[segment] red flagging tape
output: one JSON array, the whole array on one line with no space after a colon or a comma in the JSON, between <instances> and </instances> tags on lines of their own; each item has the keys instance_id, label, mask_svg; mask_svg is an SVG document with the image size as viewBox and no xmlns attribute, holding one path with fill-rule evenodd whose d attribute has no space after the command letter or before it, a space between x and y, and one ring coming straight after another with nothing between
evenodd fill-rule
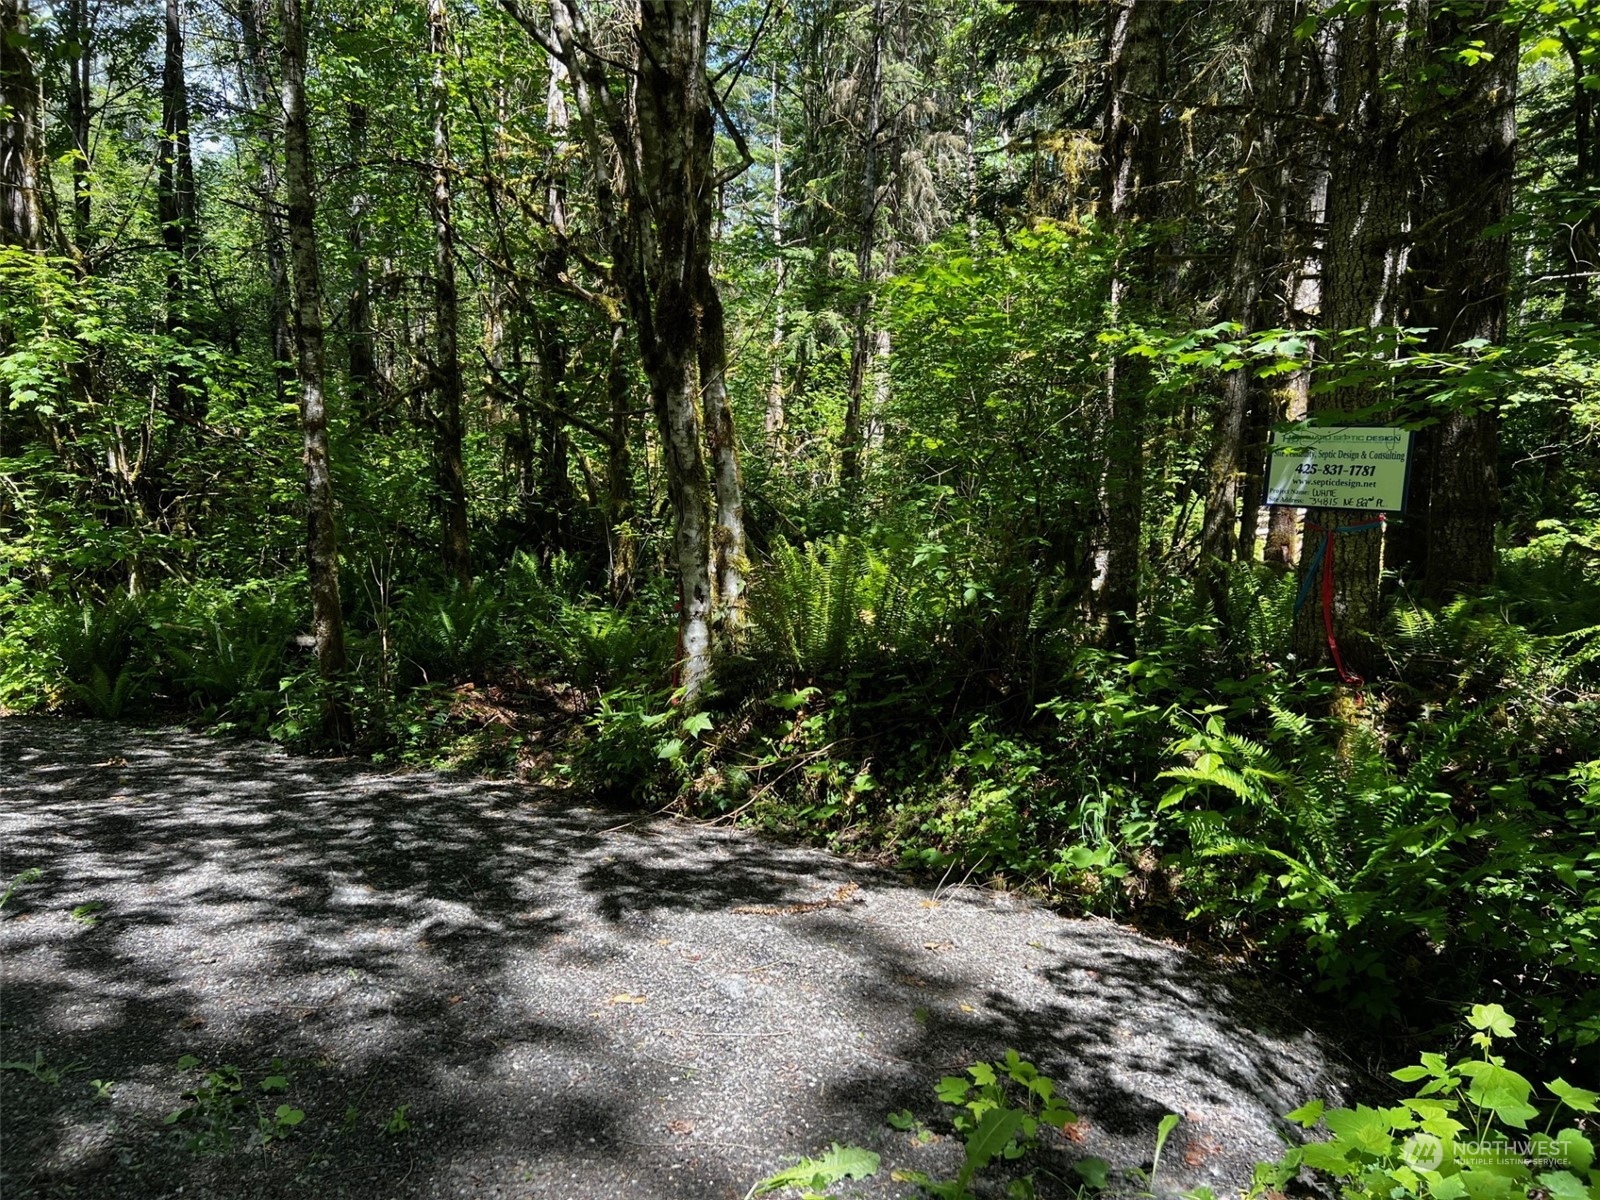
<instances>
[{"instance_id":1,"label":"red flagging tape","mask_svg":"<svg viewBox=\"0 0 1600 1200\"><path fill-rule=\"evenodd\" d=\"M1322 527L1307 521L1305 529L1322 533L1324 537L1323 551L1318 565L1322 574L1321 585L1324 628L1331 658L1341 683L1357 688L1357 702L1361 700L1360 690L1366 682L1362 676L1348 670L1344 665L1335 632L1334 617L1335 587L1335 538L1337 534L1360 532L1373 528L1383 528L1386 523L1386 515L1379 513L1375 523L1359 526Z\"/></svg>"}]
</instances>

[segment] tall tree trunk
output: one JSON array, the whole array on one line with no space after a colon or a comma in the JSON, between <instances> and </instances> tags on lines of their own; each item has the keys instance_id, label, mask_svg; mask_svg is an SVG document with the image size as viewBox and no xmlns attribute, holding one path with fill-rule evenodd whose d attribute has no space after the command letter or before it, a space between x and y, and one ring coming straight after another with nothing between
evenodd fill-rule
<instances>
[{"instance_id":1,"label":"tall tree trunk","mask_svg":"<svg viewBox=\"0 0 1600 1200\"><path fill-rule=\"evenodd\" d=\"M1292 570L1297 559L1300 516L1297 508L1279 505L1269 511L1266 537L1262 550L1262 562L1277 571ZM1301 369L1292 373L1281 388L1275 390L1281 399L1281 405L1274 405L1280 419L1292 422L1304 419L1307 411L1311 374L1309 370ZM1251 541L1240 545L1242 559L1248 550L1253 556L1253 544L1256 536L1254 523L1258 518L1261 490L1260 486L1254 491L1255 503L1246 506L1245 513L1251 523L1244 534ZM1264 485L1264 470L1253 477Z\"/></svg>"},{"instance_id":2,"label":"tall tree trunk","mask_svg":"<svg viewBox=\"0 0 1600 1200\"><path fill-rule=\"evenodd\" d=\"M1332 331L1388 328L1398 323L1401 279L1406 269L1414 170L1405 149L1403 93L1390 86L1415 56L1419 34L1409 0L1405 4L1377 3L1348 11L1337 39L1335 71L1338 118L1331 154L1322 325ZM1383 534L1378 527L1329 534L1340 527L1375 525L1364 514L1309 508L1299 570L1302 583L1315 562L1334 579L1331 605L1323 605L1321 584L1296 618L1296 651L1310 664L1330 662L1336 645L1346 679L1373 674L1378 665L1374 640L1379 620ZM1379 406L1383 400L1377 381L1312 394L1310 416L1336 425L1342 415ZM1389 334L1366 347L1374 355L1393 351ZM1407 20L1399 28L1385 17L1400 10ZM1331 537L1331 548L1318 560L1318 553Z\"/></svg>"},{"instance_id":3,"label":"tall tree trunk","mask_svg":"<svg viewBox=\"0 0 1600 1200\"><path fill-rule=\"evenodd\" d=\"M295 328L308 510L307 562L312 602L313 630L319 673L328 686L325 725L330 736L348 737L349 717L336 686L346 666L340 590L337 537L324 386L325 365L319 252L315 238L315 186L305 88L306 52L301 0L279 0L282 47L281 63L287 205L286 215L293 265Z\"/></svg>"},{"instance_id":4,"label":"tall tree trunk","mask_svg":"<svg viewBox=\"0 0 1600 1200\"><path fill-rule=\"evenodd\" d=\"M633 595L637 535L633 529L632 427L630 374L624 348L626 331L620 320L613 323L607 374L611 437L607 443L607 520L611 588L614 601L621 604Z\"/></svg>"},{"instance_id":5,"label":"tall tree trunk","mask_svg":"<svg viewBox=\"0 0 1600 1200\"><path fill-rule=\"evenodd\" d=\"M67 15L68 92L67 98L68 122L73 143L72 179L73 183L73 241L81 252L89 249L92 203L89 172L90 132L90 94L92 63L91 33L87 0L68 0Z\"/></svg>"},{"instance_id":6,"label":"tall tree trunk","mask_svg":"<svg viewBox=\"0 0 1600 1200\"><path fill-rule=\"evenodd\" d=\"M877 242L878 208L878 167L883 85L884 1L873 0L863 126L863 156L856 256L858 296L852 311L852 339L847 382L846 407L841 443L841 481L849 485L859 480L863 441L862 413L866 379L874 348L869 322L876 279L873 261Z\"/></svg>"},{"instance_id":7,"label":"tall tree trunk","mask_svg":"<svg viewBox=\"0 0 1600 1200\"><path fill-rule=\"evenodd\" d=\"M1441 67L1424 96L1425 110L1439 115L1419 130L1422 188L1418 226L1424 231L1411 257L1412 302L1407 325L1432 329L1427 348L1447 354L1469 340L1492 344L1504 342L1510 272L1510 237L1504 226L1510 214L1514 187L1518 30L1504 20L1504 0L1481 0L1469 7L1457 6L1435 11L1429 27L1429 50ZM1411 504L1404 523L1390 529L1387 551L1427 596L1442 598L1491 581L1496 564L1495 533L1499 513L1497 397L1480 397L1468 407L1456 402L1416 435ZM1463 39L1481 43L1486 57L1470 67L1453 61L1452 49Z\"/></svg>"},{"instance_id":8,"label":"tall tree trunk","mask_svg":"<svg viewBox=\"0 0 1600 1200\"><path fill-rule=\"evenodd\" d=\"M1592 280L1600 269L1600 202L1590 190L1600 158L1600 124L1594 92L1583 83L1588 73L1582 56L1583 46L1569 31L1563 30L1560 36L1569 59L1572 96L1571 148L1573 169L1566 183L1573 194L1588 193L1560 225L1551 260L1563 279L1561 320L1573 322L1594 321ZM1567 449L1572 435L1572 406L1578 397L1566 396L1555 406L1550 422L1543 471L1545 493L1560 505L1564 499Z\"/></svg>"},{"instance_id":9,"label":"tall tree trunk","mask_svg":"<svg viewBox=\"0 0 1600 1200\"><path fill-rule=\"evenodd\" d=\"M542 402L534 422L537 427L536 452L537 470L529 510L538 539L548 553L558 550L567 540L575 499L568 469L569 441L563 413L566 405L565 382L572 350L560 321L535 309L531 315L538 361L538 382ZM546 217L555 236L539 256L539 273L554 284L566 278L569 266L566 180L563 170L553 169L545 197ZM554 62L547 82L546 126L558 164L567 154L570 117L561 84L565 73L559 62Z\"/></svg>"},{"instance_id":10,"label":"tall tree trunk","mask_svg":"<svg viewBox=\"0 0 1600 1200\"><path fill-rule=\"evenodd\" d=\"M287 257L279 199L280 186L278 156L280 98L274 85L271 58L264 32L271 22L273 0L242 0L237 9L244 51L243 68L247 94L256 113L256 134L259 141L259 180L255 190L261 213L263 246L268 288L268 340L273 363L277 400L286 402L295 371L296 352L291 326L292 309Z\"/></svg>"},{"instance_id":11,"label":"tall tree trunk","mask_svg":"<svg viewBox=\"0 0 1600 1200\"><path fill-rule=\"evenodd\" d=\"M1162 0L1116 0L1110 15L1109 92L1103 149L1104 203L1121 244L1112 273L1110 305L1113 322L1126 320L1150 299L1143 290L1156 276L1150 224L1160 211L1155 186L1161 171ZM1135 642L1141 581L1146 393L1151 379L1147 360L1139 356L1113 358L1107 369L1102 451L1107 459L1102 487L1102 535L1095 591L1097 612L1108 645L1131 651Z\"/></svg>"},{"instance_id":12,"label":"tall tree trunk","mask_svg":"<svg viewBox=\"0 0 1600 1200\"><path fill-rule=\"evenodd\" d=\"M29 46L30 15L28 0L0 0L0 219L0 243L42 252L46 243L46 219L43 192L45 167L43 145L41 93Z\"/></svg>"},{"instance_id":13,"label":"tall tree trunk","mask_svg":"<svg viewBox=\"0 0 1600 1200\"><path fill-rule=\"evenodd\" d=\"M1243 84L1247 114L1243 125L1239 185L1235 211L1233 258L1229 283L1229 318L1240 326L1240 338L1247 339L1270 318L1266 279L1270 251L1281 242L1282 180L1276 129L1288 79L1284 52L1296 23L1298 5L1281 2L1256 7L1250 57ZM1201 593L1218 612L1225 612L1227 574L1224 565L1235 558L1241 479L1246 471L1246 439L1251 408L1262 390L1250 363L1228 373L1224 383L1223 403L1215 423L1201 538ZM1255 539L1253 525L1244 536Z\"/></svg>"},{"instance_id":14,"label":"tall tree trunk","mask_svg":"<svg viewBox=\"0 0 1600 1200\"><path fill-rule=\"evenodd\" d=\"M184 55L181 0L166 0L162 95L162 133L158 164L158 211L164 248L168 256L165 325L167 333L183 344L190 340L188 298L195 233L195 192ZM167 366L167 411L180 420L202 416L200 389L191 385L188 371L178 365Z\"/></svg>"},{"instance_id":15,"label":"tall tree trunk","mask_svg":"<svg viewBox=\"0 0 1600 1200\"><path fill-rule=\"evenodd\" d=\"M1562 320L1581 321L1592 319L1591 302L1594 276L1600 269L1600 205L1591 194L1586 204L1560 232L1554 260L1563 277ZM1585 83L1593 70L1584 62L1582 45L1572 32L1564 29L1559 33L1570 62L1572 85L1572 143L1573 167L1570 179L1574 192L1591 186L1600 163L1600 124L1594 90Z\"/></svg>"},{"instance_id":16,"label":"tall tree trunk","mask_svg":"<svg viewBox=\"0 0 1600 1200\"><path fill-rule=\"evenodd\" d=\"M371 299L370 264L366 246L368 214L370 199L364 179L368 121L367 106L358 100L347 104L347 121L350 153L355 169L349 212L347 243L351 259L351 279L348 306L348 335L347 350L352 406L356 421L365 425L382 402L375 358L375 346Z\"/></svg>"},{"instance_id":17,"label":"tall tree trunk","mask_svg":"<svg viewBox=\"0 0 1600 1200\"><path fill-rule=\"evenodd\" d=\"M433 362L435 406L431 419L435 440L435 467L442 505L442 557L445 567L463 588L472 582L462 425L462 385L458 343L459 309L455 264L449 125L448 52L445 0L428 0L428 17L432 66L433 174L430 204L434 230L434 309L436 329L436 349Z\"/></svg>"},{"instance_id":18,"label":"tall tree trunk","mask_svg":"<svg viewBox=\"0 0 1600 1200\"><path fill-rule=\"evenodd\" d=\"M783 142L779 106L779 67L775 61L772 71L769 115L772 123L772 197L770 220L770 230L774 259L774 318L771 348L772 366L763 427L770 445L776 445L780 440L784 424L784 374L782 361L784 344L786 265L782 252L783 178Z\"/></svg>"},{"instance_id":19,"label":"tall tree trunk","mask_svg":"<svg viewBox=\"0 0 1600 1200\"><path fill-rule=\"evenodd\" d=\"M736 447L724 393L721 308L710 272L710 236L720 178L713 163L714 121L706 66L710 0L644 0L623 87L618 88L603 58L594 52L583 9L571 0L551 0L551 30L545 33L513 0L500 2L566 68L590 155L597 207L612 244L613 273L633 319L652 396L675 525L672 556L679 584L679 679L685 704L694 705L710 682L716 653L713 626L726 630L736 623L738 594L719 596L730 587L725 571L742 569L743 549ZM713 535L713 498L700 411L701 399L708 405L709 438L718 469L715 539Z\"/></svg>"},{"instance_id":20,"label":"tall tree trunk","mask_svg":"<svg viewBox=\"0 0 1600 1200\"><path fill-rule=\"evenodd\" d=\"M1324 26L1296 49L1298 96L1293 100L1295 111L1310 118L1288 147L1284 193L1284 304L1280 323L1293 330L1315 329L1322 316L1322 275L1326 238L1329 173L1329 144L1320 130L1308 136L1304 129L1313 121L1331 126L1336 118L1329 78L1335 61L1333 32ZM1270 510L1262 561L1276 570L1292 571L1298 558L1301 510L1281 505ZM1287 377L1263 427L1273 419L1300 421L1307 417L1312 377L1310 368L1300 368ZM1241 559L1253 556L1257 512L1252 505L1264 488L1267 446L1264 432L1259 446L1252 446L1254 495L1247 495L1240 547Z\"/></svg>"},{"instance_id":21,"label":"tall tree trunk","mask_svg":"<svg viewBox=\"0 0 1600 1200\"><path fill-rule=\"evenodd\" d=\"M742 623L744 583L747 571L742 493L743 487L734 422L726 385L726 339L724 310L705 254L699 264L698 306L700 322L698 334L698 369L706 436L711 461L714 498L712 575L718 592L714 617L718 634L729 642ZM709 222L702 235L702 244L709 245Z\"/></svg>"}]
</instances>

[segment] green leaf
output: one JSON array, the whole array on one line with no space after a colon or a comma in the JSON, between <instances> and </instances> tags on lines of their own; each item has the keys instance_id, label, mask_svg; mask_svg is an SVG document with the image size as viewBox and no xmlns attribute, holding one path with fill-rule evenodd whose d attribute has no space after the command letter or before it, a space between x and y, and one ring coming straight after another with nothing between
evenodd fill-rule
<instances>
[{"instance_id":1,"label":"green leaf","mask_svg":"<svg viewBox=\"0 0 1600 1200\"><path fill-rule=\"evenodd\" d=\"M284 1076L278 1075L263 1079L259 1085L262 1092L285 1091L288 1087L288 1080Z\"/></svg>"},{"instance_id":2,"label":"green leaf","mask_svg":"<svg viewBox=\"0 0 1600 1200\"><path fill-rule=\"evenodd\" d=\"M1489 1005L1474 1005L1468 1019L1473 1028L1488 1031L1498 1037L1511 1037L1516 1024L1515 1019L1498 1004Z\"/></svg>"},{"instance_id":3,"label":"green leaf","mask_svg":"<svg viewBox=\"0 0 1600 1200\"><path fill-rule=\"evenodd\" d=\"M909 1109L887 1114L886 1123L892 1128L902 1131L910 1131L916 1126L916 1119Z\"/></svg>"},{"instance_id":4,"label":"green leaf","mask_svg":"<svg viewBox=\"0 0 1600 1200\"><path fill-rule=\"evenodd\" d=\"M1325 1123L1337 1139L1351 1147L1378 1157L1386 1156L1392 1151L1394 1142L1391 1132L1392 1127L1387 1113L1359 1104L1355 1110L1330 1110L1325 1115Z\"/></svg>"},{"instance_id":5,"label":"green leaf","mask_svg":"<svg viewBox=\"0 0 1600 1200\"><path fill-rule=\"evenodd\" d=\"M1600 1112L1600 1093L1568 1084L1560 1077L1546 1085L1547 1089L1568 1107L1580 1112L1593 1113Z\"/></svg>"},{"instance_id":6,"label":"green leaf","mask_svg":"<svg viewBox=\"0 0 1600 1200\"><path fill-rule=\"evenodd\" d=\"M769 698L768 703L779 709L792 710L800 708L809 700L820 693L819 689L815 687L808 687L795 692L779 693Z\"/></svg>"},{"instance_id":7,"label":"green leaf","mask_svg":"<svg viewBox=\"0 0 1600 1200\"><path fill-rule=\"evenodd\" d=\"M996 1083L997 1077L992 1067L988 1063L980 1062L974 1064L968 1068L968 1072L973 1078L976 1084L980 1086L988 1086Z\"/></svg>"},{"instance_id":8,"label":"green leaf","mask_svg":"<svg viewBox=\"0 0 1600 1200\"><path fill-rule=\"evenodd\" d=\"M1099 1190L1106 1189L1108 1182L1110 1165L1105 1159L1097 1157L1089 1157L1074 1163L1074 1169L1088 1187Z\"/></svg>"},{"instance_id":9,"label":"green leaf","mask_svg":"<svg viewBox=\"0 0 1600 1200\"><path fill-rule=\"evenodd\" d=\"M290 1127L297 1126L303 1122L305 1115L303 1111L285 1104L277 1107L276 1112L276 1120L279 1125Z\"/></svg>"},{"instance_id":10,"label":"green leaf","mask_svg":"<svg viewBox=\"0 0 1600 1200\"><path fill-rule=\"evenodd\" d=\"M1414 1065L1391 1072L1392 1077L1403 1082L1411 1082L1430 1077L1431 1073L1426 1066Z\"/></svg>"},{"instance_id":11,"label":"green leaf","mask_svg":"<svg viewBox=\"0 0 1600 1200\"><path fill-rule=\"evenodd\" d=\"M1553 1152L1552 1156L1557 1158L1567 1167L1575 1171L1589 1171L1595 1161L1595 1149L1593 1143L1575 1128L1567 1128L1557 1133L1552 1141L1553 1145L1545 1143Z\"/></svg>"},{"instance_id":12,"label":"green leaf","mask_svg":"<svg viewBox=\"0 0 1600 1200\"><path fill-rule=\"evenodd\" d=\"M948 1104L960 1104L965 1102L970 1086L969 1082L964 1078L956 1076L946 1076L941 1078L936 1087L936 1094L939 1100Z\"/></svg>"},{"instance_id":13,"label":"green leaf","mask_svg":"<svg viewBox=\"0 0 1600 1200\"><path fill-rule=\"evenodd\" d=\"M879 1154L854 1146L842 1146L835 1141L828 1152L814 1159L807 1158L756 1183L748 1194L754 1196L791 1187L803 1189L823 1189L843 1178L862 1179L877 1174L881 1160Z\"/></svg>"},{"instance_id":14,"label":"green leaf","mask_svg":"<svg viewBox=\"0 0 1600 1200\"><path fill-rule=\"evenodd\" d=\"M1182 1119L1178 1114L1167 1114L1159 1121L1152 1163L1152 1177L1158 1167L1163 1148L1170 1135Z\"/></svg>"},{"instance_id":15,"label":"green leaf","mask_svg":"<svg viewBox=\"0 0 1600 1200\"><path fill-rule=\"evenodd\" d=\"M967 1166L977 1169L983 1168L1006 1148L1021 1126L1026 1114L1020 1110L1005 1108L997 1108L986 1113L966 1141Z\"/></svg>"},{"instance_id":16,"label":"green leaf","mask_svg":"<svg viewBox=\"0 0 1600 1200\"><path fill-rule=\"evenodd\" d=\"M1302 1149L1304 1164L1312 1168L1338 1176L1350 1175L1354 1169L1349 1160L1349 1155L1352 1148L1343 1142L1315 1142L1305 1145Z\"/></svg>"},{"instance_id":17,"label":"green leaf","mask_svg":"<svg viewBox=\"0 0 1600 1200\"><path fill-rule=\"evenodd\" d=\"M1295 1122L1305 1128L1309 1128L1317 1123L1324 1113L1325 1105L1323 1101L1319 1099L1311 1101L1305 1105L1285 1115L1285 1119Z\"/></svg>"},{"instance_id":18,"label":"green leaf","mask_svg":"<svg viewBox=\"0 0 1600 1200\"><path fill-rule=\"evenodd\" d=\"M1458 1066L1457 1071L1471 1079L1467 1094L1469 1099L1481 1107L1491 1109L1503 1121L1516 1128L1526 1128L1527 1121L1538 1116L1538 1110L1527 1102L1533 1086L1526 1078L1498 1064L1486 1062L1467 1062Z\"/></svg>"},{"instance_id":19,"label":"green leaf","mask_svg":"<svg viewBox=\"0 0 1600 1200\"><path fill-rule=\"evenodd\" d=\"M1591 1193L1582 1180L1570 1172L1562 1170L1542 1173L1537 1177L1540 1184L1548 1190L1553 1200L1591 1200Z\"/></svg>"}]
</instances>

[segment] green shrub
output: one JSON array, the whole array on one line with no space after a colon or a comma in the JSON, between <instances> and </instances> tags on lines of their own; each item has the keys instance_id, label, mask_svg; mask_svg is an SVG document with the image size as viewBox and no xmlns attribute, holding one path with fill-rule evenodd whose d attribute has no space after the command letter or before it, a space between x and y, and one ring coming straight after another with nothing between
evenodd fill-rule
<instances>
[{"instance_id":1,"label":"green shrub","mask_svg":"<svg viewBox=\"0 0 1600 1200\"><path fill-rule=\"evenodd\" d=\"M474 587L454 587L442 592L419 586L402 600L393 614L393 637L405 682L459 682L477 679L508 660L510 652L501 619L504 603L500 592L484 582Z\"/></svg>"},{"instance_id":2,"label":"green shrub","mask_svg":"<svg viewBox=\"0 0 1600 1200\"><path fill-rule=\"evenodd\" d=\"M1493 1053L1496 1038L1511 1037L1516 1021L1498 1005L1474 1005L1469 1020L1479 1055L1451 1063L1440 1053L1423 1053L1419 1064L1392 1072L1398 1081L1421 1084L1412 1096L1390 1108L1327 1109L1317 1100L1287 1116L1308 1129L1321 1122L1330 1138L1293 1149L1280 1162L1258 1166L1249 1199L1277 1192L1304 1170L1336 1187L1345 1200L1490 1200L1600 1200L1600 1170L1595 1169L1595 1146L1581 1124L1600 1111L1600 1094L1554 1079L1543 1087L1548 1099L1538 1096L1531 1081L1507 1067L1505 1057Z\"/></svg>"},{"instance_id":3,"label":"green shrub","mask_svg":"<svg viewBox=\"0 0 1600 1200\"><path fill-rule=\"evenodd\" d=\"M753 576L747 599L753 654L770 658L803 681L840 681L852 671L871 667L889 659L905 660L915 657L915 640L933 634L926 621L918 622L911 606L907 563L875 550L858 537L842 534L812 542L801 551L781 539L774 543L769 560Z\"/></svg>"},{"instance_id":4,"label":"green shrub","mask_svg":"<svg viewBox=\"0 0 1600 1200\"><path fill-rule=\"evenodd\" d=\"M1600 848L1600 795L1593 765L1580 769L1551 796L1523 782L1491 782L1480 800L1466 803L1452 772L1491 713L1479 709L1415 727L1406 766L1397 766L1370 733L1344 729L1332 740L1304 717L1276 710L1270 744L1230 733L1216 715L1170 749L1178 762L1162 774L1173 783L1158 806L1187 833L1186 886L1200 914L1249 925L1270 943L1290 945L1308 957L1323 985L1377 1015L1394 1010L1397 978L1422 972L1460 988L1499 964L1522 975L1527 997L1544 1007L1548 1035L1582 1045L1600 1038Z\"/></svg>"},{"instance_id":5,"label":"green shrub","mask_svg":"<svg viewBox=\"0 0 1600 1200\"><path fill-rule=\"evenodd\" d=\"M65 598L49 603L44 620L35 629L36 680L46 695L101 718L115 719L148 709L155 672L147 653L147 599L117 594L102 604Z\"/></svg>"}]
</instances>

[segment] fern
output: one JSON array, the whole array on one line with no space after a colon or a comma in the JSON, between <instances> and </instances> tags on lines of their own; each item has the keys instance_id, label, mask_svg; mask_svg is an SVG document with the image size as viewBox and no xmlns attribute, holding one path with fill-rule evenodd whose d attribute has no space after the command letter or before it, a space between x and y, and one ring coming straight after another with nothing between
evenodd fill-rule
<instances>
[{"instance_id":1,"label":"fern","mask_svg":"<svg viewBox=\"0 0 1600 1200\"><path fill-rule=\"evenodd\" d=\"M119 720L128 708L136 686L140 681L140 675L127 665L121 668L113 679L102 666L96 665L91 670L90 678L87 684L68 681L67 689L91 715L108 720Z\"/></svg>"},{"instance_id":2,"label":"fern","mask_svg":"<svg viewBox=\"0 0 1600 1200\"><path fill-rule=\"evenodd\" d=\"M840 534L833 539L813 541L803 551L781 540L774 544L768 562L755 574L749 594L749 614L757 653L780 660L799 677L814 680L834 679L891 657L917 654L913 644L914 615L911 592L902 579L903 563L896 563L858 538Z\"/></svg>"},{"instance_id":3,"label":"fern","mask_svg":"<svg viewBox=\"0 0 1600 1200\"><path fill-rule=\"evenodd\" d=\"M402 657L428 681L458 681L476 678L503 660L504 635L501 620L504 603L498 592L487 586L472 588L455 587L443 594L421 589L405 600L396 612L397 639Z\"/></svg>"}]
</instances>

